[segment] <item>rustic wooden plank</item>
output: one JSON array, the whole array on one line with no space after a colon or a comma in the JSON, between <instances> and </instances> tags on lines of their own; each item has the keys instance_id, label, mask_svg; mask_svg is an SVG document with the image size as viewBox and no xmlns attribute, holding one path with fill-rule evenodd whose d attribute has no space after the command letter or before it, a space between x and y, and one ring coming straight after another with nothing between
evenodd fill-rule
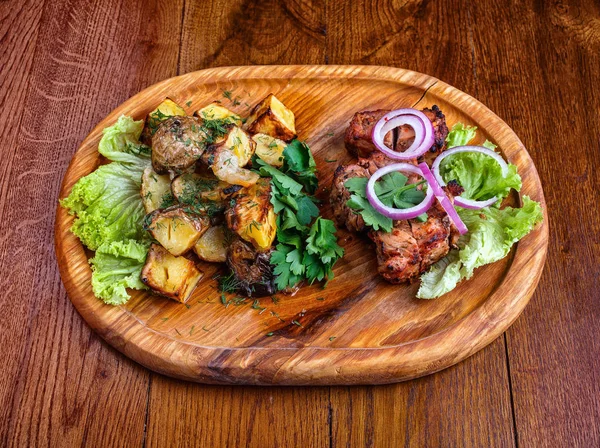
<instances>
[{"instance_id":1,"label":"rustic wooden plank","mask_svg":"<svg viewBox=\"0 0 600 448\"><path fill-rule=\"evenodd\" d=\"M183 26L180 70L181 74L208 67L265 64L325 64L325 46L324 3L317 0L288 0L284 1L270 0L257 2L216 0L209 2L198 0L186 1Z\"/></svg>"},{"instance_id":2,"label":"rustic wooden plank","mask_svg":"<svg viewBox=\"0 0 600 448\"><path fill-rule=\"evenodd\" d=\"M328 404L328 388L307 388L207 386L184 382L153 374L149 405L150 409L148 428L147 447L179 446L278 447L329 447Z\"/></svg>"},{"instance_id":3,"label":"rustic wooden plank","mask_svg":"<svg viewBox=\"0 0 600 448\"><path fill-rule=\"evenodd\" d=\"M30 1L21 3L0 3L0 102L1 106L0 111L0 134L2 163L0 165L0 216L4 217L12 204L6 202L7 192L12 182L10 176L15 155L15 146L25 106L25 98L32 68L34 52L43 8L43 2ZM27 331L23 324L26 317L26 311L14 312L14 301L9 299L9 294L13 289L14 277L9 278L3 275L0 281L3 293L0 297L1 322L0 341L0 354L4 360L0 382L0 445L7 446L11 411L16 387L19 383L20 373L20 360L25 349L25 344L14 345L14 341L22 341ZM5 241L12 235L8 232L0 241ZM0 259L5 257L0 253Z\"/></svg>"},{"instance_id":4,"label":"rustic wooden plank","mask_svg":"<svg viewBox=\"0 0 600 448\"><path fill-rule=\"evenodd\" d=\"M471 20L469 16L468 2L461 0L449 2L409 1L399 2L390 0L362 1L343 0L327 2L327 55L329 64L360 64L393 66L416 71L436 77L476 97L475 79L473 75L476 70L472 52L472 34L470 26Z\"/></svg>"},{"instance_id":5,"label":"rustic wooden plank","mask_svg":"<svg viewBox=\"0 0 600 448\"><path fill-rule=\"evenodd\" d=\"M599 171L597 112L600 108L598 73L600 65L600 7L599 3L573 0L553 4L532 1L514 2L500 14L494 12L494 1L472 2L476 55L479 65L478 78L481 99L499 112L521 137L537 165L545 189L552 233L547 264L539 288L523 315L507 333L509 360L514 399L517 437L519 446L600 446L600 342L597 336L600 332L599 306L600 300L600 230L597 201L600 188ZM501 48L489 43L503 41Z\"/></svg>"},{"instance_id":6,"label":"rustic wooden plank","mask_svg":"<svg viewBox=\"0 0 600 448\"><path fill-rule=\"evenodd\" d=\"M332 446L339 447L411 447L438 446L509 447L514 446L508 378L505 366L505 347L503 338L499 338L487 348L461 363L434 375L399 384L382 386L362 386L347 388L331 387L332 425Z\"/></svg>"},{"instance_id":7,"label":"rustic wooden plank","mask_svg":"<svg viewBox=\"0 0 600 448\"><path fill-rule=\"evenodd\" d=\"M2 3L1 30L17 22L3 37L1 70L2 94L7 106L2 109L2 121L18 131L14 144L2 144L2 219L0 223L0 272L10 273L0 278L1 289L2 325L0 351L3 362L0 391L0 446L142 445L148 390L148 372L108 347L89 329L68 300L59 278L52 247L54 212L60 181L73 152L81 140L100 118L138 89L174 73L164 68L178 51L179 38L173 43L161 24L179 29L182 2L171 21L171 9L146 2L81 2L51 1L44 5L43 13L33 4ZM35 54L32 49L38 21L40 21ZM36 61L31 77L26 77L32 60ZM14 103L23 103L23 119ZM154 27L148 27L148 13L153 15Z\"/></svg>"},{"instance_id":8,"label":"rustic wooden plank","mask_svg":"<svg viewBox=\"0 0 600 448\"><path fill-rule=\"evenodd\" d=\"M458 365L434 375L406 383L381 387L364 387L345 389L333 388L331 393L333 446L479 446L513 446L514 442L509 385L504 340L499 338L492 345ZM466 2L407 2L399 3L390 1L362 2L341 1L328 3L327 23L328 57L331 63L357 63L399 66L432 75L468 93L476 96L478 88L476 73L477 62L474 58L470 11Z\"/></svg>"}]
</instances>

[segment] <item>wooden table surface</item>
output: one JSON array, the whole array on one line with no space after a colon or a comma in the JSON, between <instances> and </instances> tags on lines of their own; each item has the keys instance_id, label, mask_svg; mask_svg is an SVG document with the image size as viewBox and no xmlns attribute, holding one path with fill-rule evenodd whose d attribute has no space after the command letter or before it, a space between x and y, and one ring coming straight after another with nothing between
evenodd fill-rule
<instances>
[{"instance_id":1,"label":"wooden table surface","mask_svg":"<svg viewBox=\"0 0 600 448\"><path fill-rule=\"evenodd\" d=\"M434 1L324 0L251 1L7 0L0 2L0 357L0 446L127 446L278 447L447 446L600 447L600 226L597 220L600 171L600 5L598 1ZM53 247L54 212L61 179L78 144L102 117L130 96L161 79L208 67L251 64L367 64L396 66L430 74L478 98L514 128L534 159L544 186L550 220L551 241L545 271L529 306L505 335L466 361L429 377L390 386L296 388L206 386L173 380L146 370L111 348L91 331L68 300L58 274Z\"/></svg>"}]
</instances>

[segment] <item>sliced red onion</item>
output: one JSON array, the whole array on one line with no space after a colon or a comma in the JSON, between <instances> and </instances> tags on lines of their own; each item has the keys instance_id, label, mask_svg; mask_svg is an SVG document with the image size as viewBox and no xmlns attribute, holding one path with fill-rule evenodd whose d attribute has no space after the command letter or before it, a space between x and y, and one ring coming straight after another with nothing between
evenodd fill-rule
<instances>
[{"instance_id":1,"label":"sliced red onion","mask_svg":"<svg viewBox=\"0 0 600 448\"><path fill-rule=\"evenodd\" d=\"M392 111L383 116L375 125L372 132L372 140L376 147L391 159L398 160L408 160L416 158L428 151L435 142L434 130L433 125L426 115L415 109L406 108ZM413 128L415 135L415 139L409 148L403 152L398 152L388 147L384 143L385 135L390 131L403 125L408 125Z\"/></svg>"},{"instance_id":2,"label":"sliced red onion","mask_svg":"<svg viewBox=\"0 0 600 448\"><path fill-rule=\"evenodd\" d=\"M424 200L416 206L404 209L399 209L387 206L380 201L375 192L375 182L380 178L388 173L400 171L414 173L423 176L422 170L418 167L407 163L397 163L380 168L371 176L367 184L366 191L368 200L371 204L378 212L387 217L396 220L405 220L414 218L426 212L431 206L434 200L434 193L432 189L428 187Z\"/></svg>"},{"instance_id":3,"label":"sliced red onion","mask_svg":"<svg viewBox=\"0 0 600 448\"><path fill-rule=\"evenodd\" d=\"M422 162L417 166L421 169L423 176L427 181L430 188L446 212L457 228L461 236L469 231L466 226L460 218L452 203L441 186L436 179L426 163Z\"/></svg>"},{"instance_id":4,"label":"sliced red onion","mask_svg":"<svg viewBox=\"0 0 600 448\"><path fill-rule=\"evenodd\" d=\"M443 159L453 154L465 152L474 152L484 154L494 159L500 165L503 177L508 174L508 165L504 160L501 155L490 149L478 146L459 146L448 150L440 154L435 160L431 169L436 180L442 186L446 185L440 173L440 166ZM495 197L483 201L468 199L461 196L454 197L454 202L461 207L471 209L480 209L494 204L499 199Z\"/></svg>"}]
</instances>

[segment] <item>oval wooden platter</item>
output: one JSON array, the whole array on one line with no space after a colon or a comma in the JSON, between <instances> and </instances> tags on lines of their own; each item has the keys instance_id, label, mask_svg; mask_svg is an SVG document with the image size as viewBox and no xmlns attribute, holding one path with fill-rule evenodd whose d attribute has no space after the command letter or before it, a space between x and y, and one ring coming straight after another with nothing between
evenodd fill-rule
<instances>
[{"instance_id":1,"label":"oval wooden platter","mask_svg":"<svg viewBox=\"0 0 600 448\"><path fill-rule=\"evenodd\" d=\"M297 385L373 384L396 382L436 372L458 362L486 346L509 327L525 307L538 282L545 260L548 242L548 224L542 187L532 160L518 137L502 120L474 98L430 76L396 68L365 66L259 66L251 67L227 67L204 70L169 79L145 89L114 110L87 136L74 156L64 177L60 198L67 196L75 182L102 163L97 148L103 128L113 124L121 113L142 119L168 95L191 113L215 99L246 117L250 107L272 92L296 113L298 135L312 147L318 167L323 216L331 217L326 194L336 167L351 160L343 145L343 133L354 112L366 109L439 106L446 115L449 127L458 121L479 127L478 139L495 142L507 160L516 165L523 180L522 194L542 203L545 221L515 246L507 259L478 269L472 279L461 283L454 291L436 300L416 300L417 284L393 286L377 276L374 249L367 240L340 230L338 234L347 254L336 266L334 280L324 289L318 285L302 288L294 297L279 294L275 297L224 306L214 280L209 277L215 268L206 266L206 278L186 305L137 291L125 306L111 307L92 296L88 253L69 229L74 219L58 206L55 229L55 247L61 275L71 301L90 326L112 346L149 369L180 379L216 384ZM518 194L508 200L518 204Z\"/></svg>"}]
</instances>

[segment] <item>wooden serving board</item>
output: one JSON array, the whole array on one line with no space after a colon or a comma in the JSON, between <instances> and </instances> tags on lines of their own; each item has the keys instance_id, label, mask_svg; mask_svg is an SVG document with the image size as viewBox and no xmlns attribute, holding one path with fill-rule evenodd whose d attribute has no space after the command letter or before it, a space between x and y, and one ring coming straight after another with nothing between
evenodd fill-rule
<instances>
[{"instance_id":1,"label":"wooden serving board","mask_svg":"<svg viewBox=\"0 0 600 448\"><path fill-rule=\"evenodd\" d=\"M146 367L166 375L199 382L224 384L293 385L373 384L397 382L439 371L475 353L501 335L522 312L537 284L543 268L548 244L548 229L543 192L535 166L519 138L499 117L468 95L430 76L396 68L365 66L260 66L252 67L227 67L199 71L160 82L135 95L108 115L82 142L65 174L60 197L66 197L77 180L95 169L101 162L97 147L103 128L113 124L121 113L141 120L167 96L186 106L189 113L216 99L242 115L269 93L273 93L295 112L299 137L309 143L317 163L324 217L331 216L326 194L336 167L352 160L343 147L343 134L354 112L366 109L440 106L450 126L458 121L479 127L478 138L483 142L486 138L497 144L507 160L516 165L523 180L522 194L542 203L545 220L502 261L478 269L472 279L461 283L454 291L436 300L416 300L417 284L392 286L377 276L374 250L368 240L340 230L339 236L346 253L336 266L334 279L324 290L319 286L304 287L294 296L277 295L277 301L266 297L253 306L253 300L239 306L224 306L208 266L206 280L196 290L186 306L139 290L125 306L114 307L106 305L92 295L88 254L78 239L68 231L74 219L58 206L55 230L56 252L61 275L71 301L90 326L112 346ZM516 193L508 202L520 203Z\"/></svg>"}]
</instances>

